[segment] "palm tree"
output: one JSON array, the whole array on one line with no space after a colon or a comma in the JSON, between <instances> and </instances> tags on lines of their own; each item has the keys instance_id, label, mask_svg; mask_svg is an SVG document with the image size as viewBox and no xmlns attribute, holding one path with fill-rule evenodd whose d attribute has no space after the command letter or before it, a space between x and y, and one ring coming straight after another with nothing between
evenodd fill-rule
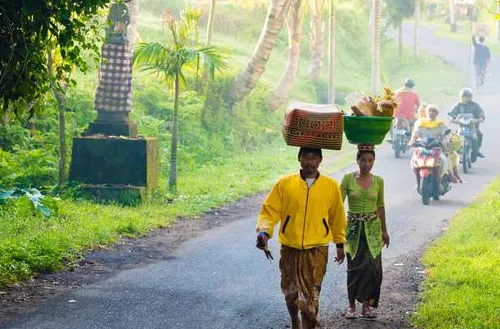
<instances>
[{"instance_id":1,"label":"palm tree","mask_svg":"<svg viewBox=\"0 0 500 329\"><path fill-rule=\"evenodd\" d=\"M419 28L420 8L420 0L415 0L415 7L414 20L415 18L414 25L414 58L417 59L419 54Z\"/></svg>"},{"instance_id":2,"label":"palm tree","mask_svg":"<svg viewBox=\"0 0 500 329\"><path fill-rule=\"evenodd\" d=\"M300 55L300 50L302 39L303 13L303 4L302 0L293 0L293 3L290 7L286 20L288 31L288 51L289 49L288 58L285 71L278 84L270 94L268 102L268 106L273 110L277 109L286 99L292 87L298 71Z\"/></svg>"},{"instance_id":3,"label":"palm tree","mask_svg":"<svg viewBox=\"0 0 500 329\"><path fill-rule=\"evenodd\" d=\"M203 47L199 45L198 30L198 25L201 15L201 11L187 6L181 14L181 20L174 20L171 14L166 21L168 27L169 37L165 44L155 43L157 42L139 44L134 54L134 63L143 67L145 71L158 74L166 80L169 88L173 88L174 98L174 110L172 124L171 157L169 176L169 187L170 191L175 193L177 188L177 158L178 142L179 138L178 133L178 121L179 99L180 89L186 84L185 71L189 68L198 70L201 63L208 71L209 75L213 78L216 70L221 70L226 68L228 64L226 54L220 49L214 46Z\"/></svg>"},{"instance_id":4,"label":"palm tree","mask_svg":"<svg viewBox=\"0 0 500 329\"><path fill-rule=\"evenodd\" d=\"M210 5L209 16L207 25L207 29L206 46L208 46L210 45L214 27L215 9L216 4L216 0L210 0Z\"/></svg>"},{"instance_id":5,"label":"palm tree","mask_svg":"<svg viewBox=\"0 0 500 329\"><path fill-rule=\"evenodd\" d=\"M499 42L500 44L500 19L497 19L497 23L496 21L497 27L497 42ZM497 4L497 9L496 14L497 16L495 17L499 18L500 12L500 0Z\"/></svg>"},{"instance_id":6,"label":"palm tree","mask_svg":"<svg viewBox=\"0 0 500 329\"><path fill-rule=\"evenodd\" d=\"M229 97L230 103L234 103L242 99L251 92L260 77L264 71L268 60L274 47L279 31L280 31L291 0L272 0L269 6L267 17L258 42L251 58L246 65L245 69L237 76Z\"/></svg>"},{"instance_id":7,"label":"palm tree","mask_svg":"<svg viewBox=\"0 0 500 329\"><path fill-rule=\"evenodd\" d=\"M332 105L335 101L335 19L336 21L335 14L335 0L330 0L329 9L329 73L328 96L328 102Z\"/></svg>"},{"instance_id":8,"label":"palm tree","mask_svg":"<svg viewBox=\"0 0 500 329\"><path fill-rule=\"evenodd\" d=\"M130 21L128 39L129 39L129 43L132 49L134 48L139 38L138 27L138 22L139 18L140 10L139 0L132 0L127 3L127 4L129 11Z\"/></svg>"},{"instance_id":9,"label":"palm tree","mask_svg":"<svg viewBox=\"0 0 500 329\"><path fill-rule=\"evenodd\" d=\"M449 16L448 18L451 30L451 32L456 32L455 12L454 0L448 0L448 12Z\"/></svg>"},{"instance_id":10,"label":"palm tree","mask_svg":"<svg viewBox=\"0 0 500 329\"><path fill-rule=\"evenodd\" d=\"M372 75L371 88L373 93L377 93L379 91L380 81L380 50L381 28L382 0L373 0L372 5L373 24L372 33Z\"/></svg>"},{"instance_id":11,"label":"palm tree","mask_svg":"<svg viewBox=\"0 0 500 329\"><path fill-rule=\"evenodd\" d=\"M311 62L308 74L309 79L313 82L317 82L320 78L323 58L324 55L323 46L324 24L323 15L325 0L309 0L310 12L310 35L309 33L310 40Z\"/></svg>"}]
</instances>

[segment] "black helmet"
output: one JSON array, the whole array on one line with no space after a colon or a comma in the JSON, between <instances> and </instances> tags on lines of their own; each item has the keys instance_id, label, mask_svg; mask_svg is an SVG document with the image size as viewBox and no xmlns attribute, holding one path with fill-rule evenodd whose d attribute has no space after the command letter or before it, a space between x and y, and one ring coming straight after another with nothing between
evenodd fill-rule
<instances>
[{"instance_id":1,"label":"black helmet","mask_svg":"<svg viewBox=\"0 0 500 329\"><path fill-rule=\"evenodd\" d=\"M408 78L407 78L404 83L404 87L405 86L409 88L413 88L415 85L414 81L412 80L414 79Z\"/></svg>"},{"instance_id":2,"label":"black helmet","mask_svg":"<svg viewBox=\"0 0 500 329\"><path fill-rule=\"evenodd\" d=\"M465 97L471 97L471 98L473 97L473 93L471 89L469 88L463 88L461 89L459 94L460 98Z\"/></svg>"}]
</instances>

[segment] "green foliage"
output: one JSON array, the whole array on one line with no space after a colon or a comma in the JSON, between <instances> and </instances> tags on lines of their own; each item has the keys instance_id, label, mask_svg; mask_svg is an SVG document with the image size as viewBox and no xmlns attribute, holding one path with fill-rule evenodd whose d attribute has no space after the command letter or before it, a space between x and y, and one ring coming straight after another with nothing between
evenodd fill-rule
<instances>
[{"instance_id":1,"label":"green foliage","mask_svg":"<svg viewBox=\"0 0 500 329\"><path fill-rule=\"evenodd\" d=\"M423 258L424 263L429 273L425 281L423 300L413 317L413 323L418 327L446 329L463 328L500 328L500 277L497 272L500 267L500 259L497 255L500 251L500 237L498 233L498 228L500 224L500 178L488 187L479 200L464 210L453 219L444 236L434 243L425 254Z\"/></svg>"},{"instance_id":2,"label":"green foliage","mask_svg":"<svg viewBox=\"0 0 500 329\"><path fill-rule=\"evenodd\" d=\"M385 0L385 8L384 12L386 15L387 20L387 24L391 25L392 27L397 28L403 20L413 16L415 11L415 0Z\"/></svg>"},{"instance_id":3,"label":"green foliage","mask_svg":"<svg viewBox=\"0 0 500 329\"><path fill-rule=\"evenodd\" d=\"M57 204L53 198L43 196L40 191L36 189L18 189L0 190L0 205L7 205L12 202L12 200L18 199L22 200L19 202L23 203L27 200L31 203L33 211L42 213L45 217L49 217L53 214L58 212L58 208Z\"/></svg>"},{"instance_id":4,"label":"green foliage","mask_svg":"<svg viewBox=\"0 0 500 329\"><path fill-rule=\"evenodd\" d=\"M41 149L33 149L31 150L21 150L11 153L0 150L0 186L11 187L11 186L20 187L39 187L47 185L54 185L57 181L57 157L52 154L47 154L45 150Z\"/></svg>"},{"instance_id":5,"label":"green foliage","mask_svg":"<svg viewBox=\"0 0 500 329\"><path fill-rule=\"evenodd\" d=\"M98 58L98 22L94 19L99 10L107 4L110 0L84 0L80 1L64 0L42 1L29 0L27 1L4 1L0 9L0 65L1 79L0 90L0 107L3 113L12 112L19 116L26 109L30 110L31 115L42 108L45 95L53 82L68 78L69 74L75 66L85 71L87 67L86 55L90 54ZM53 77L47 69L47 60L46 56L48 49L56 45L62 58Z\"/></svg>"}]
</instances>

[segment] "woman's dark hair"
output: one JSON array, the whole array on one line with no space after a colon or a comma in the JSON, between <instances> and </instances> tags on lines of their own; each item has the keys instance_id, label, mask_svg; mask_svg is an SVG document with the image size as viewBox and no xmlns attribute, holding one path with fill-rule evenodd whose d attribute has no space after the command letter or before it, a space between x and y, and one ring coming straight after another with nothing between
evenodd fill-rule
<instances>
[{"instance_id":1,"label":"woman's dark hair","mask_svg":"<svg viewBox=\"0 0 500 329\"><path fill-rule=\"evenodd\" d=\"M372 154L375 159L375 151L373 150L359 150L357 153L356 159L357 161L360 160L361 156L364 154Z\"/></svg>"}]
</instances>

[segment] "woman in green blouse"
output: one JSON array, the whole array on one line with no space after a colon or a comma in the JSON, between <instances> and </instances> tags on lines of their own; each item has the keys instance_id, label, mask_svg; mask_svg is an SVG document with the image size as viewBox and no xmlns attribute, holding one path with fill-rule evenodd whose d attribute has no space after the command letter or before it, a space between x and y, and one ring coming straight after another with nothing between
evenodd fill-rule
<instances>
[{"instance_id":1,"label":"woman in green blouse","mask_svg":"<svg viewBox=\"0 0 500 329\"><path fill-rule=\"evenodd\" d=\"M389 247L389 237L386 226L384 202L384 183L382 178L371 173L375 160L374 145L359 145L357 156L358 171L346 174L342 180L341 187L343 199L348 198L348 215L346 252L347 256L347 278L349 305L346 317L351 319L356 317L356 300L362 304L362 317L373 318L377 316L374 309L378 306L382 276L381 252L384 245Z\"/></svg>"}]
</instances>

